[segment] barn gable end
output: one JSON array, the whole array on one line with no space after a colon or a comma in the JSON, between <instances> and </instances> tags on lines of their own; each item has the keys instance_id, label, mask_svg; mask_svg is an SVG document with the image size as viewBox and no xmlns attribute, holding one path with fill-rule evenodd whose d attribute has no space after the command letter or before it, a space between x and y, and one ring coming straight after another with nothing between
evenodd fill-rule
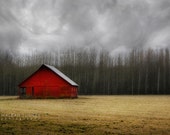
<instances>
[{"instance_id":1,"label":"barn gable end","mask_svg":"<svg viewBox=\"0 0 170 135\"><path fill-rule=\"evenodd\" d=\"M49 98L47 97L54 98L62 98L66 97L75 98L77 97L78 85L73 81L57 69L54 67L49 65L43 64L40 68L25 80L18 85L19 87L19 93L20 97L24 97L43 98Z\"/></svg>"}]
</instances>

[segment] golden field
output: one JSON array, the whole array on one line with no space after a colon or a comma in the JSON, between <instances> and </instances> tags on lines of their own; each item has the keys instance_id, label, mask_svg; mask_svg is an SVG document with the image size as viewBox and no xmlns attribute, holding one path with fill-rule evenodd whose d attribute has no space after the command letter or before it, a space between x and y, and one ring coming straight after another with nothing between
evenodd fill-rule
<instances>
[{"instance_id":1,"label":"golden field","mask_svg":"<svg viewBox=\"0 0 170 135\"><path fill-rule=\"evenodd\" d=\"M126 135L151 135L149 134L158 135L170 135L170 96L80 96L76 99L24 99L26 100L17 99L17 97L0 97L0 135L9 135L13 134L20 135L66 135L68 134L73 135L85 135L83 134L92 135L107 135L111 134Z\"/></svg>"}]
</instances>

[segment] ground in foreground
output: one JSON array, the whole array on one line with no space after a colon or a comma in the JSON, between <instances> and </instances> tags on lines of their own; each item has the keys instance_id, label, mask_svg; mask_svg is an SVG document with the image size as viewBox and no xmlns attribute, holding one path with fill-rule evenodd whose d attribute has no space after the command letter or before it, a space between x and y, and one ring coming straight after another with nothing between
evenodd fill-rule
<instances>
[{"instance_id":1,"label":"ground in foreground","mask_svg":"<svg viewBox=\"0 0 170 135\"><path fill-rule=\"evenodd\" d=\"M0 97L0 132L4 135L18 134L23 135L41 134L45 135L49 134L49 135L53 134L57 135L74 134L104 135L105 134L132 134L130 135L137 134L145 135L150 134L161 134L166 135L170 134L170 96L79 96L78 99L45 99L22 100L11 97Z\"/></svg>"}]
</instances>

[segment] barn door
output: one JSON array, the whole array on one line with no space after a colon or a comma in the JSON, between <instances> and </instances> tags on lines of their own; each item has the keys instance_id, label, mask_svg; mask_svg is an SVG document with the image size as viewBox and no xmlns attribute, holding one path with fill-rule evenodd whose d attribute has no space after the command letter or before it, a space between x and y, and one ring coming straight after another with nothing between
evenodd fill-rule
<instances>
[{"instance_id":1,"label":"barn door","mask_svg":"<svg viewBox=\"0 0 170 135\"><path fill-rule=\"evenodd\" d=\"M20 89L20 98L25 98L26 94L26 89L27 88L23 87L21 88Z\"/></svg>"},{"instance_id":2,"label":"barn door","mask_svg":"<svg viewBox=\"0 0 170 135\"><path fill-rule=\"evenodd\" d=\"M34 87L32 87L32 96L34 96Z\"/></svg>"}]
</instances>

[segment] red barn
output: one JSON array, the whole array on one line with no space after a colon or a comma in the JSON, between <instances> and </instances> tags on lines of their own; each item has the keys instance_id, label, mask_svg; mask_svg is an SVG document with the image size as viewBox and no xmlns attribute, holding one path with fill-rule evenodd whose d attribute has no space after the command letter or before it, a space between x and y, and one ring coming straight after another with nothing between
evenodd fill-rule
<instances>
[{"instance_id":1,"label":"red barn","mask_svg":"<svg viewBox=\"0 0 170 135\"><path fill-rule=\"evenodd\" d=\"M73 81L57 69L54 67L49 65L43 64L39 69L25 80L18 85L19 87L19 94L20 98L30 97L33 98L75 98L77 97L78 85Z\"/></svg>"}]
</instances>

